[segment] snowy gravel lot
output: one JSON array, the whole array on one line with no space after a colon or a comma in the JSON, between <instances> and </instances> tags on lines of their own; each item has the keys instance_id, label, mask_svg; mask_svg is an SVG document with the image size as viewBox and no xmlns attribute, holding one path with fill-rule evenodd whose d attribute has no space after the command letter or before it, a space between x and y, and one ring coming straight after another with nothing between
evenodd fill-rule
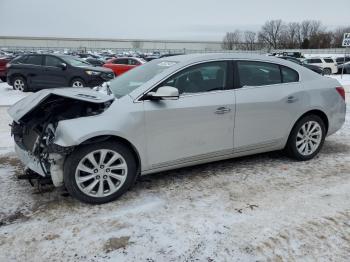
<instances>
[{"instance_id":1,"label":"snowy gravel lot","mask_svg":"<svg viewBox=\"0 0 350 262\"><path fill-rule=\"evenodd\" d=\"M4 83L0 84L0 261L181 261L331 261L349 261L350 253L350 118L349 113L342 129L334 135L327 138L322 151L314 160L306 162L295 162L276 152L218 162L144 177L126 194L117 201L102 206L93 206L80 203L62 194L60 190L48 188L46 193L40 193L26 181L17 180L16 175L21 173L21 166L14 154L8 126L10 120L6 112L7 106L26 95L12 90ZM341 81L350 87L350 75Z\"/></svg>"}]
</instances>

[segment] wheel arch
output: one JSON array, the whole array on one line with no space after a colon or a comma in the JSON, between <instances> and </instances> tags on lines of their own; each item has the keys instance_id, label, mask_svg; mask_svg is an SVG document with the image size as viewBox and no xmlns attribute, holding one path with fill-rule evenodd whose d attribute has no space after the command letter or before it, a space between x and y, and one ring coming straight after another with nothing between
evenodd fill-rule
<instances>
[{"instance_id":1,"label":"wheel arch","mask_svg":"<svg viewBox=\"0 0 350 262\"><path fill-rule=\"evenodd\" d=\"M315 115L321 118L323 121L325 125L326 130L326 134L328 133L329 125L329 120L327 115L322 110L318 109L311 109L313 110L309 110L298 117L292 126L289 133L288 137L287 141L288 140L291 134L294 127L295 127L299 120L308 115Z\"/></svg>"},{"instance_id":2,"label":"wheel arch","mask_svg":"<svg viewBox=\"0 0 350 262\"><path fill-rule=\"evenodd\" d=\"M105 141L110 140L108 141L113 141L121 143L127 146L131 151L137 163L137 166L138 174L140 174L141 168L141 158L139 153L135 146L129 141L126 139L122 137L114 135L101 135L93 137L92 137L80 143L78 146L94 143Z\"/></svg>"},{"instance_id":3,"label":"wheel arch","mask_svg":"<svg viewBox=\"0 0 350 262\"><path fill-rule=\"evenodd\" d=\"M19 73L15 72L17 73L14 73L7 77L11 80L10 81L11 85L13 85L13 81L15 77L20 77L24 78L24 79L27 83L28 86L28 81L27 77L23 74Z\"/></svg>"},{"instance_id":4,"label":"wheel arch","mask_svg":"<svg viewBox=\"0 0 350 262\"><path fill-rule=\"evenodd\" d=\"M81 80L85 86L86 84L86 82L83 77L78 76L74 76L70 78L69 81L69 86L71 86L73 82L73 80Z\"/></svg>"}]
</instances>

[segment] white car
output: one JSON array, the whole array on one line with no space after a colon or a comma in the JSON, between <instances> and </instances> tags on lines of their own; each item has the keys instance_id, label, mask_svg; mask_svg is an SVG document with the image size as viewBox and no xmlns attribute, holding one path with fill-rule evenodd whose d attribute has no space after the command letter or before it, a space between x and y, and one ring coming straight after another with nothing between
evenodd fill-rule
<instances>
[{"instance_id":1,"label":"white car","mask_svg":"<svg viewBox=\"0 0 350 262\"><path fill-rule=\"evenodd\" d=\"M8 112L13 119L12 130L16 151L24 166L40 178L50 178L55 186L65 186L71 195L84 202L99 204L111 201L124 194L139 176L177 168L248 155L284 149L286 153L298 160L309 160L316 156L321 149L326 137L340 129L345 120L345 92L337 80L322 76L298 64L273 57L233 53L229 54L197 54L168 57L154 60L131 70L111 81L108 88L113 95L105 95L87 88L70 88L46 89L28 96L11 107Z\"/></svg>"},{"instance_id":2,"label":"white car","mask_svg":"<svg viewBox=\"0 0 350 262\"><path fill-rule=\"evenodd\" d=\"M315 65L320 67L324 69L324 74L327 75L334 74L338 72L337 64L334 60L333 58L327 57L324 58L320 57L312 57L314 58L309 58L304 61L304 63L309 64Z\"/></svg>"}]
</instances>

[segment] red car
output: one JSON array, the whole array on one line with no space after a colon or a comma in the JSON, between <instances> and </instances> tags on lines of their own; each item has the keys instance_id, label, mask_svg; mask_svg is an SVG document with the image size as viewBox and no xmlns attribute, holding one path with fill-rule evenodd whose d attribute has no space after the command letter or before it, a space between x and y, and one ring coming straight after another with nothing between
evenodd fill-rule
<instances>
[{"instance_id":1,"label":"red car","mask_svg":"<svg viewBox=\"0 0 350 262\"><path fill-rule=\"evenodd\" d=\"M6 77L7 69L6 67L7 63L11 61L12 59L13 58L5 57L0 57L0 79L2 82L6 82Z\"/></svg>"},{"instance_id":2,"label":"red car","mask_svg":"<svg viewBox=\"0 0 350 262\"><path fill-rule=\"evenodd\" d=\"M137 66L139 66L147 62L143 60L143 59L131 57L126 57L124 58L115 58L107 61L103 66L104 67L112 69L114 72L115 76L118 76Z\"/></svg>"}]
</instances>

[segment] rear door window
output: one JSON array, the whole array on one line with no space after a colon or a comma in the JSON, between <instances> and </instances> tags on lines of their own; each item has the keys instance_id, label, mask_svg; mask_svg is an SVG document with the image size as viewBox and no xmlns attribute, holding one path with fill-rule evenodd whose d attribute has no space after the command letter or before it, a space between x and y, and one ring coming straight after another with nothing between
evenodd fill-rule
<instances>
[{"instance_id":1,"label":"rear door window","mask_svg":"<svg viewBox=\"0 0 350 262\"><path fill-rule=\"evenodd\" d=\"M42 65L42 56L40 55L28 55L27 60L26 58L25 64L32 65Z\"/></svg>"},{"instance_id":2,"label":"rear door window","mask_svg":"<svg viewBox=\"0 0 350 262\"><path fill-rule=\"evenodd\" d=\"M333 59L329 58L326 58L323 60L327 63L334 63Z\"/></svg>"},{"instance_id":3,"label":"rear door window","mask_svg":"<svg viewBox=\"0 0 350 262\"><path fill-rule=\"evenodd\" d=\"M307 63L313 64L318 63L320 63L321 65L322 61L321 59L307 59Z\"/></svg>"},{"instance_id":4,"label":"rear door window","mask_svg":"<svg viewBox=\"0 0 350 262\"><path fill-rule=\"evenodd\" d=\"M116 59L114 62L114 64L120 64L127 65L128 63L128 59Z\"/></svg>"},{"instance_id":5,"label":"rear door window","mask_svg":"<svg viewBox=\"0 0 350 262\"><path fill-rule=\"evenodd\" d=\"M281 73L280 70L279 65L264 62L250 61L238 61L237 66L238 64L238 70L240 81L240 87L247 86L260 86L278 84L282 83Z\"/></svg>"}]
</instances>

